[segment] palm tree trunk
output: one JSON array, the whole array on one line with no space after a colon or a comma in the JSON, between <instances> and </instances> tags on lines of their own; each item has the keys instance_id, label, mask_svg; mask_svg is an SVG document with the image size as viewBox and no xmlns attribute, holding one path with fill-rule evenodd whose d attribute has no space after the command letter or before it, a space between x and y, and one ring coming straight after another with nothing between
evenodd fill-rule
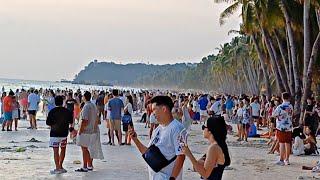
<instances>
[{"instance_id":1,"label":"palm tree trunk","mask_svg":"<svg viewBox=\"0 0 320 180\"><path fill-rule=\"evenodd\" d=\"M311 50L310 33L310 0L304 0L304 9L303 13L304 29L304 56L303 63L304 61L303 72L303 94L301 102L302 106L301 108L300 119L300 124L302 124L303 116L304 115L303 113L305 109L307 104L306 103L307 98L311 95L311 88L309 88L307 87L309 84L309 78L310 78L311 81L311 77L308 76L307 72L311 54ZM310 87L311 87L311 83L310 82Z\"/></svg>"},{"instance_id":2,"label":"palm tree trunk","mask_svg":"<svg viewBox=\"0 0 320 180\"><path fill-rule=\"evenodd\" d=\"M245 60L248 74L249 76L251 86L253 91L253 95L258 95L256 94L258 90L256 89L258 89L257 86L257 80L255 79L253 70L254 68L252 66L252 62L249 62L249 60Z\"/></svg>"},{"instance_id":3,"label":"palm tree trunk","mask_svg":"<svg viewBox=\"0 0 320 180\"><path fill-rule=\"evenodd\" d=\"M286 30L286 37L288 56L288 63L289 79L289 84L291 91L291 95L294 95L295 93L295 89L294 78L293 73L292 62L290 50L289 39L287 34L288 34Z\"/></svg>"},{"instance_id":4,"label":"palm tree trunk","mask_svg":"<svg viewBox=\"0 0 320 180\"><path fill-rule=\"evenodd\" d=\"M307 98L311 96L311 95L312 75L314 63L318 57L320 46L320 22L319 18L320 14L320 10L316 10L316 12L318 19L317 19L318 21L319 31L315 41L313 45L312 51L309 59L308 62L306 70L306 74L304 74L304 84L302 101L302 105L301 114L304 109L305 109L306 105L306 102ZM302 117L300 117L300 122L302 122Z\"/></svg>"},{"instance_id":5,"label":"palm tree trunk","mask_svg":"<svg viewBox=\"0 0 320 180\"><path fill-rule=\"evenodd\" d=\"M272 39L269 35L268 33L268 35L270 40L270 44L272 51L274 55L275 64L278 70L282 84L286 92L290 92L288 82L287 84L287 79L282 68L281 63L280 65L279 60L277 52L273 44Z\"/></svg>"},{"instance_id":6,"label":"palm tree trunk","mask_svg":"<svg viewBox=\"0 0 320 180\"><path fill-rule=\"evenodd\" d=\"M280 36L280 34L276 28L274 31L274 32L276 39L279 49L283 62L283 64L285 69L286 79L285 77L289 90L290 94L293 94L293 88L290 84L289 66L289 62L287 58L287 55L285 53L285 48L284 48L279 36Z\"/></svg>"},{"instance_id":7,"label":"palm tree trunk","mask_svg":"<svg viewBox=\"0 0 320 180\"><path fill-rule=\"evenodd\" d=\"M298 73L298 65L296 49L294 38L294 35L291 22L291 19L287 10L286 4L286 0L281 0L280 5L280 7L284 15L286 24L286 29L288 33L289 45L291 54L292 66L294 79L295 89L295 95L294 93L295 99L295 106L294 104L295 114L301 113L300 112L301 92L301 88L300 79Z\"/></svg>"},{"instance_id":8,"label":"palm tree trunk","mask_svg":"<svg viewBox=\"0 0 320 180\"><path fill-rule=\"evenodd\" d=\"M278 89L278 93L280 93L284 92L284 87L282 83L280 82L282 82L278 68L276 62L275 56L272 50L271 44L271 40L270 37L264 28L261 27L261 31L264 37L265 42L267 49L271 61L272 67L276 80L277 87Z\"/></svg>"},{"instance_id":9,"label":"palm tree trunk","mask_svg":"<svg viewBox=\"0 0 320 180\"><path fill-rule=\"evenodd\" d=\"M253 90L250 84L250 80L249 79L248 74L245 69L245 65L246 66L243 62L242 67L242 69L245 80L248 88L247 89L251 92L249 93L253 94Z\"/></svg>"},{"instance_id":10,"label":"palm tree trunk","mask_svg":"<svg viewBox=\"0 0 320 180\"><path fill-rule=\"evenodd\" d=\"M265 58L266 59L259 45L255 34L251 36L252 39L255 46L256 51L257 51L260 63L263 73L264 81L265 81L265 85L267 93L267 95L270 99L271 97L272 92L271 89L270 81L269 79L267 66L265 62Z\"/></svg>"}]
</instances>

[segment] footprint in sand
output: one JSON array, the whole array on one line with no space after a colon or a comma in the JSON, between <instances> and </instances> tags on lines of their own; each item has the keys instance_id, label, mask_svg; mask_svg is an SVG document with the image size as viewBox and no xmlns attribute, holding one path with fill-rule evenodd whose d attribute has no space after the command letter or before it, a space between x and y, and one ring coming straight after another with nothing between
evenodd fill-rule
<instances>
[{"instance_id":1,"label":"footprint in sand","mask_svg":"<svg viewBox=\"0 0 320 180\"><path fill-rule=\"evenodd\" d=\"M35 143L43 142L35 139L36 138L32 138L29 140L25 142L37 142Z\"/></svg>"},{"instance_id":2,"label":"footprint in sand","mask_svg":"<svg viewBox=\"0 0 320 180\"><path fill-rule=\"evenodd\" d=\"M302 180L316 180L320 179L320 177L310 176L301 176L297 177L297 179Z\"/></svg>"}]
</instances>

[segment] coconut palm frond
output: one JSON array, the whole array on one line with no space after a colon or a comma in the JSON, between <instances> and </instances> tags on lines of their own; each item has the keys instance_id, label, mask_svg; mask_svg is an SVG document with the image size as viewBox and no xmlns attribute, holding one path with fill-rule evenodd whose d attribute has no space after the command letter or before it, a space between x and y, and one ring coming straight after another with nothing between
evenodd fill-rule
<instances>
[{"instance_id":1,"label":"coconut palm frond","mask_svg":"<svg viewBox=\"0 0 320 180\"><path fill-rule=\"evenodd\" d=\"M240 6L241 5L239 1L236 2L224 10L220 15L219 21L220 25L223 25L225 23L225 19L229 17L235 13L238 9Z\"/></svg>"}]
</instances>

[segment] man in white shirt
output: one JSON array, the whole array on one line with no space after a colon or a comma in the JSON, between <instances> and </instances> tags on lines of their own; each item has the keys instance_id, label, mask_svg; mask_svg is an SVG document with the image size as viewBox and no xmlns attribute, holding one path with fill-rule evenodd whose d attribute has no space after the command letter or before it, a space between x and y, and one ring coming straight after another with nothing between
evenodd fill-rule
<instances>
[{"instance_id":1,"label":"man in white shirt","mask_svg":"<svg viewBox=\"0 0 320 180\"><path fill-rule=\"evenodd\" d=\"M31 89L30 92L31 92L28 97L28 112L30 120L30 127L27 129L37 129L36 116L37 110L38 112L38 108L40 101L40 97L37 95L39 91Z\"/></svg>"},{"instance_id":2,"label":"man in white shirt","mask_svg":"<svg viewBox=\"0 0 320 180\"><path fill-rule=\"evenodd\" d=\"M210 108L210 111L214 112L213 113L213 115L220 116L221 114L221 109L222 111L221 107L222 109L221 98L219 97L217 97L215 102L214 102Z\"/></svg>"},{"instance_id":3,"label":"man in white shirt","mask_svg":"<svg viewBox=\"0 0 320 180\"><path fill-rule=\"evenodd\" d=\"M260 120L260 104L258 102L258 98L256 98L253 100L255 101L250 104L252 111L252 118L256 123L257 121L257 126L258 130L262 130L259 127L260 123L261 125Z\"/></svg>"},{"instance_id":4,"label":"man in white shirt","mask_svg":"<svg viewBox=\"0 0 320 180\"><path fill-rule=\"evenodd\" d=\"M181 133L184 127L181 123L173 118L172 113L173 103L170 97L166 96L155 96L151 101L153 113L154 113L160 125L155 129L149 144L148 147L144 146L137 137L136 132L130 127L129 133L132 139L141 153L143 155L152 144L158 147L161 152L167 160L171 160L175 157L177 158L167 166L163 168L158 172L153 171L150 167L148 167L149 175L149 180L182 180L182 172L183 164L185 159L185 155L183 154L181 144L180 146Z\"/></svg>"}]
</instances>

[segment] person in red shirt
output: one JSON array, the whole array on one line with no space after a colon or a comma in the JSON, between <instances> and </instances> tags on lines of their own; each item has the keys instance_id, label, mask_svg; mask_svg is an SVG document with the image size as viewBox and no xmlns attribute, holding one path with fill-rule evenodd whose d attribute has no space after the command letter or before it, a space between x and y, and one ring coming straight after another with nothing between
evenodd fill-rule
<instances>
[{"instance_id":1,"label":"person in red shirt","mask_svg":"<svg viewBox=\"0 0 320 180\"><path fill-rule=\"evenodd\" d=\"M12 122L13 118L12 120L12 106L13 102L12 97L14 96L14 92L10 90L9 94L3 99L3 103L4 117L4 122L2 124L2 131L5 131L5 126L7 126L7 131L12 131L12 129L10 129Z\"/></svg>"}]
</instances>

